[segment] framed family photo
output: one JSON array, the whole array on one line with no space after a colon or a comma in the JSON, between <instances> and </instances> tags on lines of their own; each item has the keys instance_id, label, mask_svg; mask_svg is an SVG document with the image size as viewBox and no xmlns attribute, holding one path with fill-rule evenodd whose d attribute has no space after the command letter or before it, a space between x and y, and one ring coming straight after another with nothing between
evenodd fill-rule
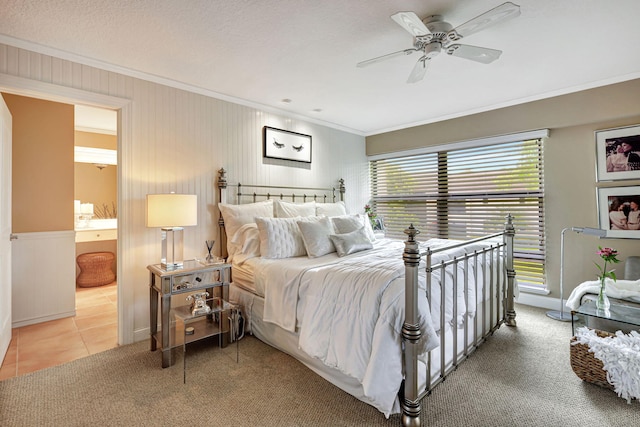
<instances>
[{"instance_id":1,"label":"framed family photo","mask_svg":"<svg viewBox=\"0 0 640 427\"><path fill-rule=\"evenodd\" d=\"M597 181L627 180L628 179L640 179L640 125L597 131L596 131Z\"/></svg>"},{"instance_id":2,"label":"framed family photo","mask_svg":"<svg viewBox=\"0 0 640 427\"><path fill-rule=\"evenodd\" d=\"M602 230L607 230L607 237L622 238L640 238L640 186L632 186L628 187L617 187L597 188L597 194L598 204L599 226Z\"/></svg>"},{"instance_id":3,"label":"framed family photo","mask_svg":"<svg viewBox=\"0 0 640 427\"><path fill-rule=\"evenodd\" d=\"M311 136L299 133L264 126L263 131L264 157L269 158L289 160L308 163L311 163L311 146L312 140Z\"/></svg>"}]
</instances>

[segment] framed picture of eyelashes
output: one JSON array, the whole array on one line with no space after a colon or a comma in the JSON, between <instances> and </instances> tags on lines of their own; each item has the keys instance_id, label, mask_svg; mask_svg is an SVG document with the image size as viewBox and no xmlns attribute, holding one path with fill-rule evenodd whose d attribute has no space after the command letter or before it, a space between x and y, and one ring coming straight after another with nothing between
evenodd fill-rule
<instances>
[{"instance_id":1,"label":"framed picture of eyelashes","mask_svg":"<svg viewBox=\"0 0 640 427\"><path fill-rule=\"evenodd\" d=\"M312 136L290 131L264 126L263 131L264 158L280 159L307 163L311 163L312 153Z\"/></svg>"}]
</instances>

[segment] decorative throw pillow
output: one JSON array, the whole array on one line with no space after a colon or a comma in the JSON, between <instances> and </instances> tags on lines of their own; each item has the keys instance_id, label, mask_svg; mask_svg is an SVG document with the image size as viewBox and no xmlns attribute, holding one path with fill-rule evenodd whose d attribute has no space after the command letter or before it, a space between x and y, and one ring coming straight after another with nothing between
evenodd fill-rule
<instances>
[{"instance_id":1,"label":"decorative throw pillow","mask_svg":"<svg viewBox=\"0 0 640 427\"><path fill-rule=\"evenodd\" d=\"M335 229L338 234L342 234L351 232L359 228L364 227L364 231L371 242L375 242L376 238L367 215L357 214L354 215L350 215L334 217L331 218Z\"/></svg>"},{"instance_id":2,"label":"decorative throw pillow","mask_svg":"<svg viewBox=\"0 0 640 427\"><path fill-rule=\"evenodd\" d=\"M329 217L338 216L342 216L347 214L345 203L342 201L332 203L316 203L316 215L321 216L319 215L324 215Z\"/></svg>"},{"instance_id":3,"label":"decorative throw pillow","mask_svg":"<svg viewBox=\"0 0 640 427\"><path fill-rule=\"evenodd\" d=\"M309 257L313 258L325 255L337 251L329 236L335 233L333 226L329 218L325 217L321 217L314 221L297 221L297 224L301 233L307 254Z\"/></svg>"},{"instance_id":4,"label":"decorative throw pillow","mask_svg":"<svg viewBox=\"0 0 640 427\"><path fill-rule=\"evenodd\" d=\"M260 239L260 253L263 258L286 258L307 255L302 236L296 222L302 219L298 218L255 218L259 233Z\"/></svg>"},{"instance_id":5,"label":"decorative throw pillow","mask_svg":"<svg viewBox=\"0 0 640 427\"><path fill-rule=\"evenodd\" d=\"M275 213L275 217L280 218L304 217L315 216L316 214L316 205L315 201L304 203L293 203L280 200L277 198L274 202Z\"/></svg>"},{"instance_id":6,"label":"decorative throw pillow","mask_svg":"<svg viewBox=\"0 0 640 427\"><path fill-rule=\"evenodd\" d=\"M346 255L373 248L372 243L367 236L363 226L358 229L349 233L342 234L330 235L330 238L334 245L339 256L342 257Z\"/></svg>"},{"instance_id":7,"label":"decorative throw pillow","mask_svg":"<svg viewBox=\"0 0 640 427\"><path fill-rule=\"evenodd\" d=\"M219 203L218 206L224 220L227 239L230 242L234 237L237 231L242 225L255 222L255 217L273 217L273 200L265 200L267 201L238 205Z\"/></svg>"}]
</instances>

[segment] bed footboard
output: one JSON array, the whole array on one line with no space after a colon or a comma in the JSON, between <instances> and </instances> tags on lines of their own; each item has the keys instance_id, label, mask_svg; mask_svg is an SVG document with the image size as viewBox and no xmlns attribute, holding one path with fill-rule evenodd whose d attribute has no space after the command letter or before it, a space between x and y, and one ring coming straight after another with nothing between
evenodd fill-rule
<instances>
[{"instance_id":1,"label":"bed footboard","mask_svg":"<svg viewBox=\"0 0 640 427\"><path fill-rule=\"evenodd\" d=\"M512 215L507 215L502 232L465 242L421 253L416 237L420 232L411 225L405 232L407 236L403 257L405 268L405 319L402 330L405 371L405 377L399 395L402 412L402 425L407 426L420 426L421 400L482 342L503 323L509 326L516 326L516 315L514 305L515 272L513 266L513 244L515 233ZM439 286L440 302L430 301L430 308L434 308L433 303L440 304L439 326L440 346L428 353L425 379L421 382L418 365L419 342L422 337L418 308L420 260L424 256L426 260L426 288L428 294L432 293L432 281L437 281ZM432 265L433 254L453 249L462 249L462 254ZM445 316L447 300L447 281L446 276L450 276L451 318ZM463 294L465 310L458 325L458 301L459 291ZM439 371L433 374L436 380L432 381L432 356L433 351L439 359ZM470 251L464 248L482 242L481 248L475 247ZM447 326L452 331L447 339ZM464 290L458 290L461 281ZM470 305L474 314L469 316ZM457 339L461 331L463 339Z\"/></svg>"}]
</instances>

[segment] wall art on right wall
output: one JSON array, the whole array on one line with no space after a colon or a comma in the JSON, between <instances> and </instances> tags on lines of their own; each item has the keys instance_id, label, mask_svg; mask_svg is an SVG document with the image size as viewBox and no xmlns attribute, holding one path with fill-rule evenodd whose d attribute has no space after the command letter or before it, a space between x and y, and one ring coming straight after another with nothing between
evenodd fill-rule
<instances>
[{"instance_id":1,"label":"wall art on right wall","mask_svg":"<svg viewBox=\"0 0 640 427\"><path fill-rule=\"evenodd\" d=\"M597 189L598 206L599 226L602 229L607 230L607 237L622 238L640 238L640 186L630 186L628 187L610 187Z\"/></svg>"},{"instance_id":2,"label":"wall art on right wall","mask_svg":"<svg viewBox=\"0 0 640 427\"><path fill-rule=\"evenodd\" d=\"M631 126L597 131L596 132L597 181L606 181L632 179L640 179L640 125Z\"/></svg>"}]
</instances>

